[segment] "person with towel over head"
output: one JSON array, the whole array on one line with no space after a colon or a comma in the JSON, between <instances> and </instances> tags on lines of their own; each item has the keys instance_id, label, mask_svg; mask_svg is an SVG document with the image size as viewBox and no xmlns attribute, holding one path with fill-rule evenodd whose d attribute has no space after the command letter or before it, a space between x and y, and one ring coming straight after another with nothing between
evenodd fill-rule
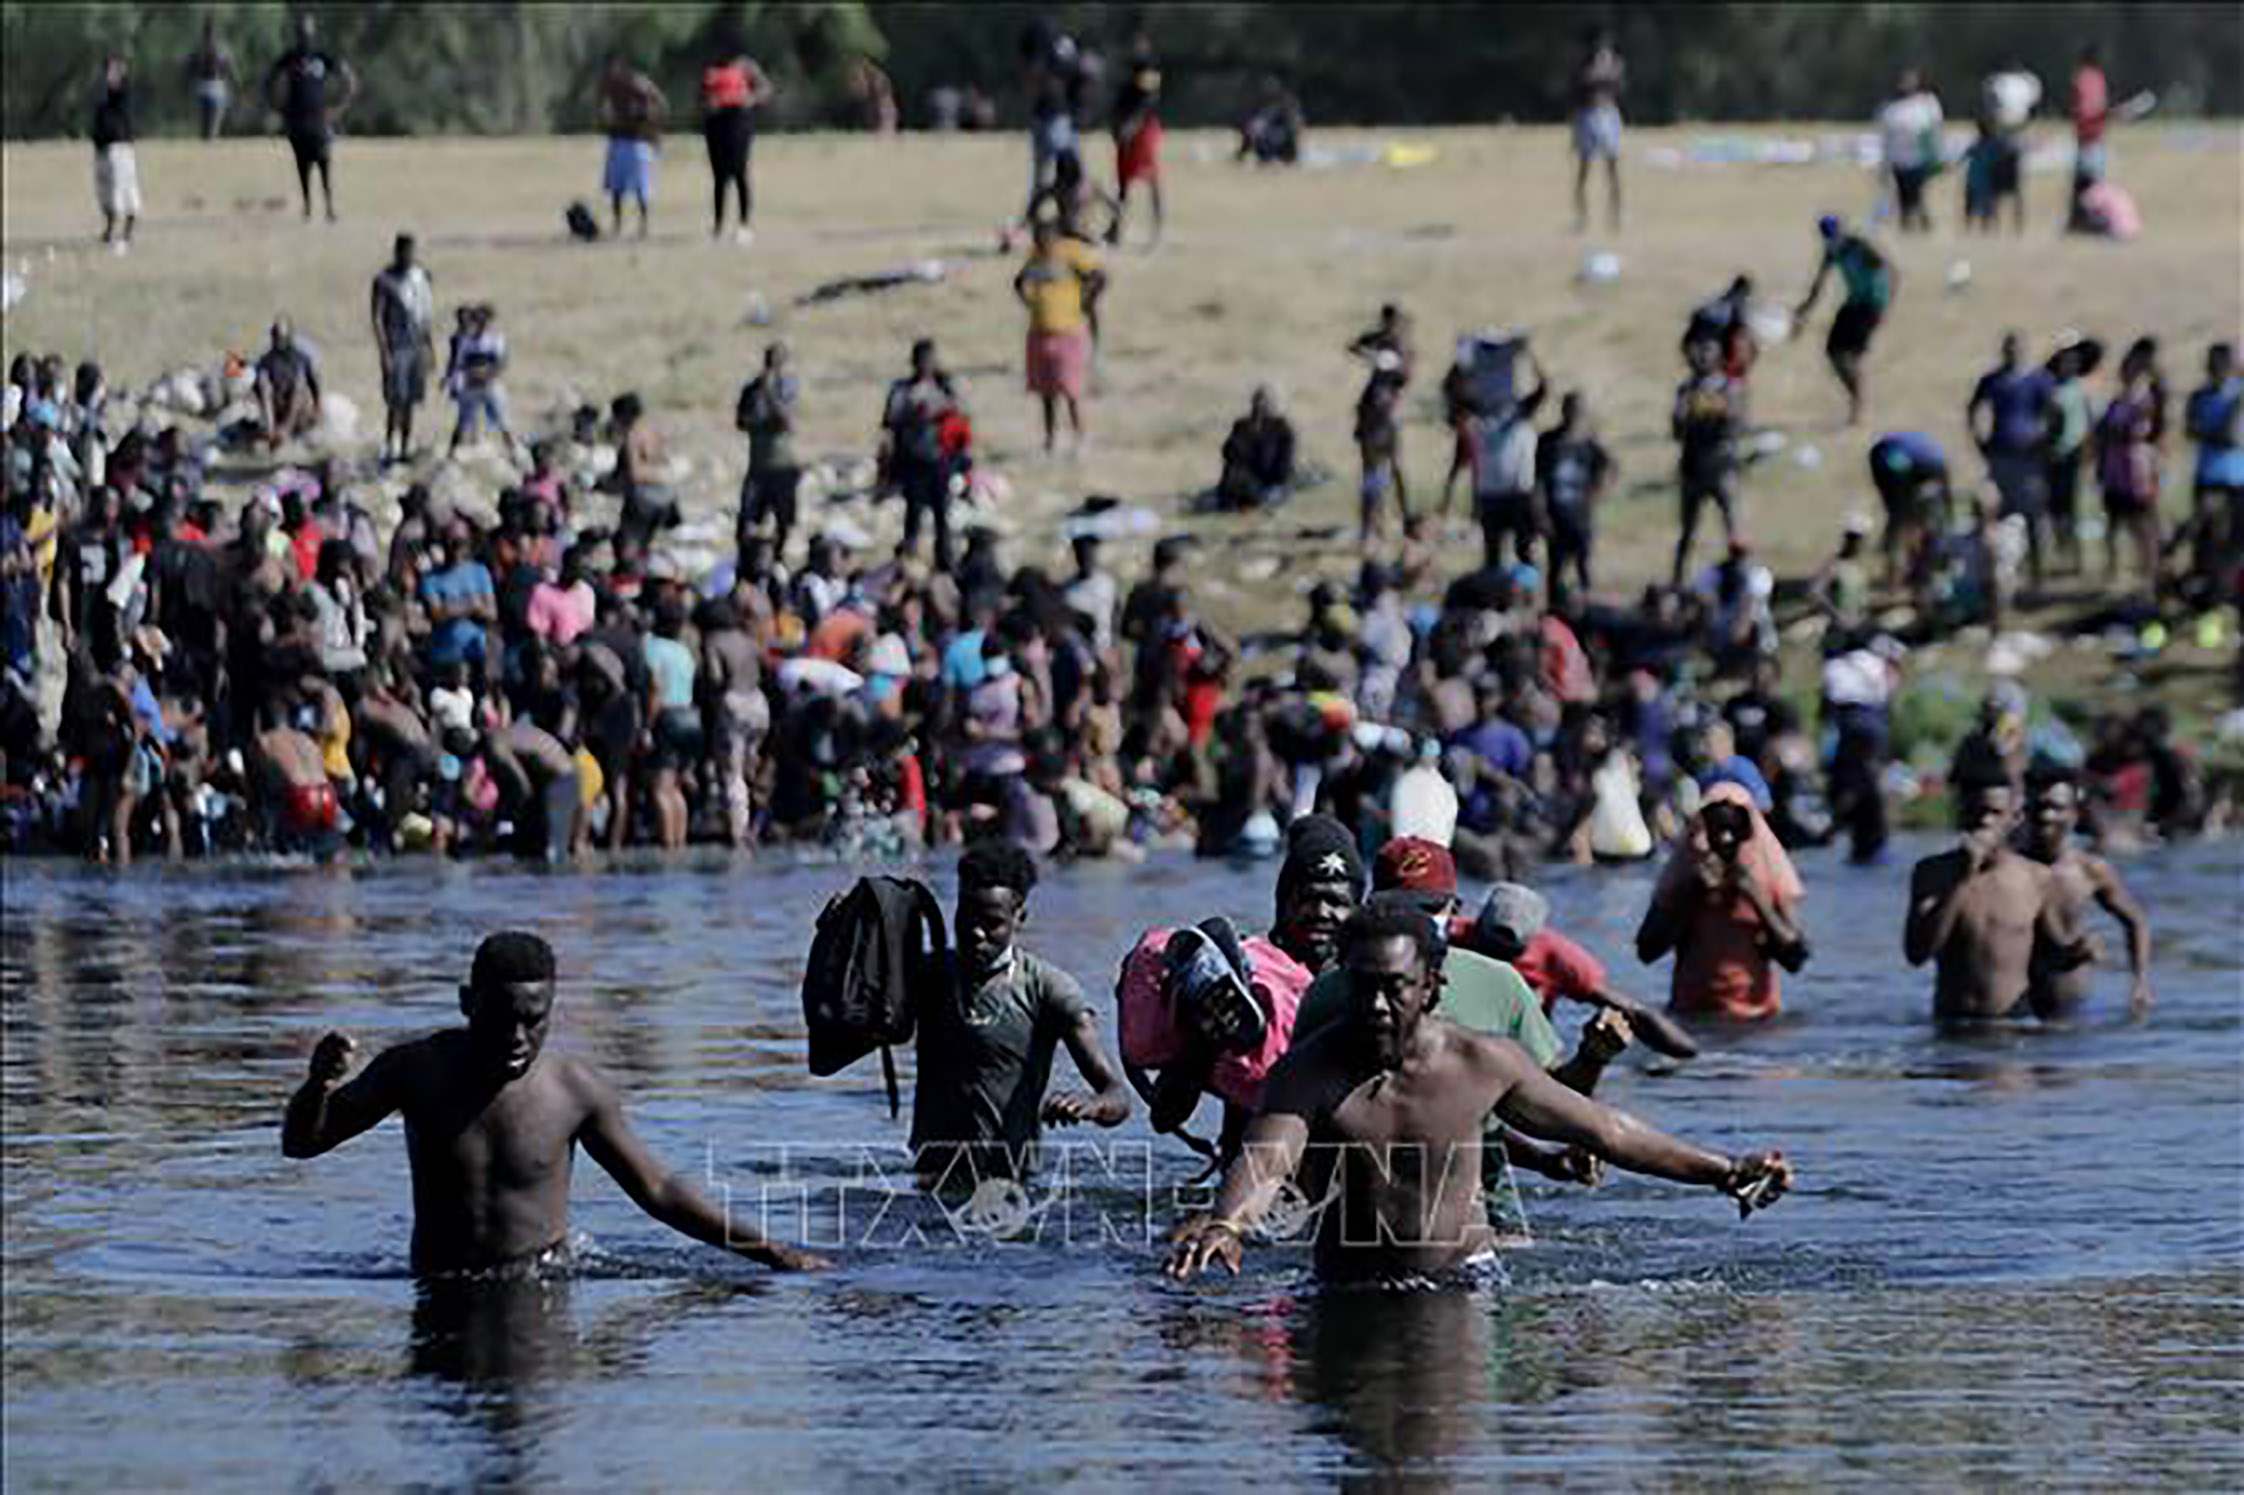
<instances>
[{"instance_id":1,"label":"person with towel over head","mask_svg":"<svg viewBox=\"0 0 2244 1495\"><path fill-rule=\"evenodd\" d=\"M1683 841L1671 852L1636 938L1638 957L1648 964L1673 951L1670 1011L1691 1016L1749 1021L1770 1019L1782 1011L1779 966L1797 973L1811 952L1797 912L1805 889L1790 860L1745 786L1728 779L1710 785Z\"/></svg>"}]
</instances>

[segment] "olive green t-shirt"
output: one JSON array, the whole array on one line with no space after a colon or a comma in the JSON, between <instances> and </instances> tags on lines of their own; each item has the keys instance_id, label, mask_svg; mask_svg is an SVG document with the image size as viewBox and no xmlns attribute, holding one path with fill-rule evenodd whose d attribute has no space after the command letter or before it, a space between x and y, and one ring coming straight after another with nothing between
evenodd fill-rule
<instances>
[{"instance_id":1,"label":"olive green t-shirt","mask_svg":"<svg viewBox=\"0 0 2244 1495\"><path fill-rule=\"evenodd\" d=\"M1454 945L1444 957L1442 991L1432 1014L1471 1029L1516 1042L1546 1071L1560 1060L1563 1045L1531 987L1509 964ZM1489 1222L1504 1234L1527 1234L1527 1220L1501 1140L1502 1124L1491 1118L1484 1133L1482 1179ZM1293 1041L1297 1043L1324 1024L1342 1019L1349 999L1345 970L1335 970L1318 977L1305 992L1296 1017Z\"/></svg>"},{"instance_id":2,"label":"olive green t-shirt","mask_svg":"<svg viewBox=\"0 0 2244 1495\"><path fill-rule=\"evenodd\" d=\"M998 971L978 982L955 978L920 1003L911 1141L922 1176L948 1174L946 1182L969 1187L979 1178L1019 1176L1033 1169L1042 1107L1056 1049L1086 1009L1081 989L1074 977L1017 947Z\"/></svg>"}]
</instances>

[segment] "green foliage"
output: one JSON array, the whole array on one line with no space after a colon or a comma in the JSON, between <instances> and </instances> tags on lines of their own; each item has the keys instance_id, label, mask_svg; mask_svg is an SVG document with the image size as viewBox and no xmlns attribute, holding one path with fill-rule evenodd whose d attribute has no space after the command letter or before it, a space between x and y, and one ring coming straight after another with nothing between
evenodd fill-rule
<instances>
[{"instance_id":1,"label":"green foliage","mask_svg":"<svg viewBox=\"0 0 2244 1495\"><path fill-rule=\"evenodd\" d=\"M908 123L923 119L928 91L941 84L978 84L1018 118L1018 38L1036 16L1050 15L1093 51L1116 56L1142 14L1164 58L1169 116L1180 125L1231 122L1265 72L1288 80L1314 123L1460 123L1563 118L1569 73L1587 25L1608 18L1631 65L1630 117L1640 120L1866 119L1902 67L1919 66L1960 115L1986 72L2013 61L2038 72L2053 106L2081 44L2100 43L2118 92L2157 88L2168 111L2232 115L2244 106L2244 11L2232 5L1891 4L1401 5L1284 6L1226 3L1173 6L870 3L565 5L498 0L487 3L313 4L326 44L353 64L364 86L349 127L359 133L538 132L591 128L596 74L610 50L624 51L666 91L677 119L691 119L699 68L722 47L748 50L782 86L772 124L827 124L842 116L845 69L858 57L878 58L893 78ZM245 106L285 45L295 12L279 6L0 4L0 128L10 139L82 132L102 56L121 49L137 70L139 124L146 134L186 132L194 110L179 69L207 13L235 55Z\"/></svg>"}]
</instances>

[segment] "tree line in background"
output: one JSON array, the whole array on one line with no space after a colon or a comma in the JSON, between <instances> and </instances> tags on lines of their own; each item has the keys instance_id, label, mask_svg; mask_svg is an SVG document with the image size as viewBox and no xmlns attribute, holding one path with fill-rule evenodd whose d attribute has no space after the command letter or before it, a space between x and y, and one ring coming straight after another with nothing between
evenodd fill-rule
<instances>
[{"instance_id":1,"label":"tree line in background","mask_svg":"<svg viewBox=\"0 0 2244 1495\"><path fill-rule=\"evenodd\" d=\"M677 123L691 127L700 67L722 48L746 49L782 87L765 123L778 128L841 125L853 118L848 79L858 59L872 59L891 77L906 128L927 124L936 88L977 88L994 99L1003 124L1022 119L1020 37L1041 16L1116 64L1141 16L1163 59L1166 118L1182 126L1234 123L1262 74L1278 75L1300 96L1310 123L1419 124L1561 120L1586 26L1609 23L1631 68L1626 112L1637 121L1868 118L1903 66L1917 66L1949 101L1951 115L1968 113L1980 77L2008 64L2036 71L2053 106L2082 44L2099 43L2116 92L2157 89L2164 113L2233 116L2244 107L2244 8L2223 4L2100 6L2049 4L1280 5L1221 3L1174 6L878 3L565 5L502 0L491 3L271 6L0 4L0 125L9 139L83 134L103 56L118 50L134 64L138 126L145 135L191 133L193 108L181 69L207 14L239 70L235 132L263 128L260 87L300 8L319 18L322 42L356 68L363 90L346 126L358 134L581 132L595 127L594 79L609 52L621 50L665 88Z\"/></svg>"}]
</instances>

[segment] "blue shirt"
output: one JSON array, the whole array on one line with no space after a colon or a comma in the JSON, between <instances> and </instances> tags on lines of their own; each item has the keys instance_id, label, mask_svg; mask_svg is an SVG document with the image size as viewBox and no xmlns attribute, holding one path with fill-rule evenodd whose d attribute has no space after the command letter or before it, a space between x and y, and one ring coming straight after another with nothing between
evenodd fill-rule
<instances>
[{"instance_id":1,"label":"blue shirt","mask_svg":"<svg viewBox=\"0 0 2244 1495\"><path fill-rule=\"evenodd\" d=\"M455 607L478 598L496 600L491 573L481 562L463 559L446 570L423 577L420 590L424 605ZM433 627L428 646L428 663L440 666L463 661L482 663L486 646L485 623L473 618L456 618Z\"/></svg>"},{"instance_id":2,"label":"blue shirt","mask_svg":"<svg viewBox=\"0 0 2244 1495\"><path fill-rule=\"evenodd\" d=\"M1970 402L1974 410L1984 403L1992 413L1989 450L2002 455L2027 455L2040 448L2049 430L2056 381L2043 368L1991 371L1980 379Z\"/></svg>"},{"instance_id":3,"label":"blue shirt","mask_svg":"<svg viewBox=\"0 0 2244 1495\"><path fill-rule=\"evenodd\" d=\"M1870 457L1874 469L1884 472L1926 474L1946 472L1947 465L1944 450L1930 437L1918 432L1896 432L1880 438L1871 449Z\"/></svg>"},{"instance_id":4,"label":"blue shirt","mask_svg":"<svg viewBox=\"0 0 2244 1495\"><path fill-rule=\"evenodd\" d=\"M970 690L981 683L987 672L983 656L984 630L971 629L958 634L943 655L942 677L946 685L959 689Z\"/></svg>"}]
</instances>

